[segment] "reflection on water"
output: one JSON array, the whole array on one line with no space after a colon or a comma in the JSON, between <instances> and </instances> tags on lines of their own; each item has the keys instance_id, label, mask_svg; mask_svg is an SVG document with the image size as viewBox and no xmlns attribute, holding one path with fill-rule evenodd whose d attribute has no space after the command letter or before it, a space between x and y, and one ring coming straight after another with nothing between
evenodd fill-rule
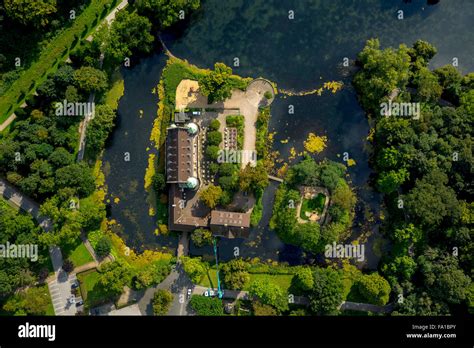
<instances>
[{"instance_id":1,"label":"reflection on water","mask_svg":"<svg viewBox=\"0 0 474 348\"><path fill-rule=\"evenodd\" d=\"M359 199L356 222L364 223L370 213L377 217L381 198L367 186L371 171L368 165L368 144L365 139L369 131L369 125L350 84L353 69L347 70L340 67L344 57L353 60L368 38L379 37L383 47L403 43L410 44L420 38L432 42L438 49L438 55L432 60L432 67L449 64L454 56L459 59L460 71L473 71L474 36L468 29L474 15L474 1L466 0L441 1L436 6L427 6L426 1L414 0L410 3L397 0L334 0L330 1L232 0L207 0L181 34L165 33L163 37L169 49L177 56L203 67L212 67L217 60L232 66L235 57L239 57L240 65L233 70L242 76L265 77L277 83L278 87L293 90L308 90L320 87L324 82L334 80L345 82L345 88L336 94L326 93L321 96L288 97L278 96L273 104L270 131L276 131L274 147L285 158L293 146L299 152L309 132L328 136L328 147L317 159L326 157L340 162L345 151L358 163L348 170ZM158 54L141 62L139 66L125 72L125 94L119 106L120 124L113 136L113 141L104 158L111 165L111 174L107 176L110 194L119 196L120 202L112 205L111 216L119 221L124 228L123 234L132 246L176 245L176 237L157 238L153 234L155 220L149 217L142 180L146 169L148 139L153 118L156 113L156 97L149 92L157 84L165 58ZM275 187L273 183L264 195L264 218L259 228L254 230L249 241L237 240L220 241L220 255L223 260L233 257L234 247L238 246L242 256L269 258L296 263L307 257L297 248L286 246L267 228ZM354 237L367 228L377 230L376 218L369 227L355 229ZM131 163L124 163L122 158L125 151L129 151L133 157ZM376 266L378 258L371 253L368 264L372 268ZM198 254L207 251L191 246L191 253ZM397 20L397 10L403 10L404 20ZM288 114L288 105L294 105L294 114ZM289 10L294 11L294 20L288 20ZM139 109L144 109L144 118L138 119ZM280 143L284 139L289 139L288 143Z\"/></svg>"}]
</instances>

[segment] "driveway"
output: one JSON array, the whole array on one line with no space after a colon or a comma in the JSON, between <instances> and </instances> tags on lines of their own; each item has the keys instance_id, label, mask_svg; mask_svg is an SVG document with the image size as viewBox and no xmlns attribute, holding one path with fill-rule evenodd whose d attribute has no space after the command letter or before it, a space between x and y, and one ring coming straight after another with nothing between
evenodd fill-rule
<instances>
[{"instance_id":1,"label":"driveway","mask_svg":"<svg viewBox=\"0 0 474 348\"><path fill-rule=\"evenodd\" d=\"M148 288L143 294L138 301L138 306L142 315L153 315L152 300L155 293L158 289L166 289L171 291L174 297L168 315L178 316L183 315L191 315L192 311L189 305L189 299L187 296L188 289L193 289L194 285L183 270L180 264L177 264L165 280L153 288Z\"/></svg>"}]
</instances>

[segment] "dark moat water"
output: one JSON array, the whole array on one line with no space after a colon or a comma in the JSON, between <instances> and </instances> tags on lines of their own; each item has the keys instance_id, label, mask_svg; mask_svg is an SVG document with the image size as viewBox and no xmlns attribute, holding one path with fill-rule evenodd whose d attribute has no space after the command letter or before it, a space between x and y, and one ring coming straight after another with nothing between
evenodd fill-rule
<instances>
[{"instance_id":1,"label":"dark moat water","mask_svg":"<svg viewBox=\"0 0 474 348\"><path fill-rule=\"evenodd\" d=\"M418 39L428 40L437 47L438 53L432 61L432 68L451 63L455 56L459 62L459 69L464 73L474 70L474 36L472 32L472 21L474 17L474 0L442 0L434 6L428 6L425 0L406 2L399 0L324 0L318 1L246 0L204 0L202 8L179 34L175 32L164 33L163 38L173 54L201 67L210 68L217 60L233 67L235 58L239 59L240 66L232 68L240 76L265 77L275 82L279 88L298 91L319 88L326 81L344 81L344 88L335 94L325 92L320 96L315 95L286 97L280 94L273 104L270 131L276 132L274 146L284 158L288 156L291 146L300 152L309 132L328 136L328 147L317 159L327 157L335 161L342 161L342 153L346 152L357 162L347 170L359 200L356 221L364 223L364 211L370 211L377 217L381 198L368 187L371 170L368 165L368 144L366 140L369 130L368 122L356 99L356 95L350 83L354 69L343 69L342 64L344 57L354 60L368 38L378 37L383 47L411 44ZM119 124L103 160L111 166L107 181L110 195L120 197L119 204L111 203L111 217L117 220L123 228L121 234L130 246L138 248L163 246L176 247L177 236L156 237L153 232L157 221L147 213L149 208L143 186L151 126L157 110L157 97L150 92L157 85L166 57L158 52L132 69L124 70L125 94L119 105ZM267 228L275 187L273 183L264 194L265 213L260 227L254 230L249 241L237 240L225 240L220 242L220 256L223 260L233 257L234 247L239 247L241 255L299 263L306 261L306 256L297 248L285 245ZM375 268L379 257L369 252L368 267ZM377 222L368 227L375 232L369 243L378 238ZM197 249L191 246L191 254L209 253L211 249ZM124 152L131 152L131 162L123 161ZM352 239L363 230L356 226ZM294 114L288 114L289 105L294 105ZM289 20L289 11L293 11L295 19ZM403 11L403 20L398 19L399 10ZM143 117L139 117L139 109L144 110Z\"/></svg>"}]
</instances>

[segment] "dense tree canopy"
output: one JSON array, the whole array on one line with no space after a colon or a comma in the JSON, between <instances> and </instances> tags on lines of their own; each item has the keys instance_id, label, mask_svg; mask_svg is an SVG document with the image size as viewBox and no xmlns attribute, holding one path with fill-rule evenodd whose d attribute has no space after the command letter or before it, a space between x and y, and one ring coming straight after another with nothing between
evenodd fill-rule
<instances>
[{"instance_id":1,"label":"dense tree canopy","mask_svg":"<svg viewBox=\"0 0 474 348\"><path fill-rule=\"evenodd\" d=\"M257 297L263 304L272 306L280 312L288 310L288 300L283 291L279 286L273 283L267 282L263 280L256 280L250 284L249 289L249 295Z\"/></svg>"},{"instance_id":2,"label":"dense tree canopy","mask_svg":"<svg viewBox=\"0 0 474 348\"><path fill-rule=\"evenodd\" d=\"M7 15L25 25L32 25L36 27L43 27L49 23L49 15L54 13L57 11L56 0L5 0L4 5Z\"/></svg>"},{"instance_id":3,"label":"dense tree canopy","mask_svg":"<svg viewBox=\"0 0 474 348\"><path fill-rule=\"evenodd\" d=\"M137 0L136 5L140 14L145 15L151 19L153 19L159 23L160 28L164 29L170 26L182 18L180 17L188 18L191 12L198 9L200 5L200 0Z\"/></svg>"},{"instance_id":4,"label":"dense tree canopy","mask_svg":"<svg viewBox=\"0 0 474 348\"><path fill-rule=\"evenodd\" d=\"M132 54L141 53L149 53L153 46L154 38L151 32L152 25L149 19L139 15L135 12L119 11L109 30L104 31L99 35L102 42L105 58L115 64L123 64L126 57L131 58Z\"/></svg>"},{"instance_id":5,"label":"dense tree canopy","mask_svg":"<svg viewBox=\"0 0 474 348\"><path fill-rule=\"evenodd\" d=\"M209 103L212 103L225 100L231 96L232 88L232 84L230 78L232 74L232 69L224 64L222 63L215 63L214 70L200 78L199 82L200 90L201 94L208 97Z\"/></svg>"},{"instance_id":6,"label":"dense tree canopy","mask_svg":"<svg viewBox=\"0 0 474 348\"><path fill-rule=\"evenodd\" d=\"M313 274L314 284L309 296L310 300L310 309L316 314L334 314L338 312L338 308L343 300L343 285L341 276L339 272L329 268L325 269L321 269L317 268Z\"/></svg>"},{"instance_id":7,"label":"dense tree canopy","mask_svg":"<svg viewBox=\"0 0 474 348\"><path fill-rule=\"evenodd\" d=\"M222 265L222 273L224 284L227 289L243 289L250 280L250 275L248 272L249 266L244 260L240 259L234 259Z\"/></svg>"},{"instance_id":8,"label":"dense tree canopy","mask_svg":"<svg viewBox=\"0 0 474 348\"><path fill-rule=\"evenodd\" d=\"M381 269L394 291L405 298L397 307L395 314L410 315L442 315L450 312L452 306L468 302L473 260L472 226L472 170L474 163L472 152L473 123L474 119L472 73L463 77L453 65L447 65L432 71L428 69L429 61L436 53L436 48L426 42L419 40L409 49L402 45L397 49L380 49L376 40L370 40L359 56L362 69L355 76L354 83L363 106L371 115L378 115L377 108L391 95L393 102L421 102L421 117L380 117L375 119L374 148L373 164L376 170L376 186L385 196L388 212L388 216L382 228L393 241L390 255L383 258ZM396 87L398 93L392 93Z\"/></svg>"}]
</instances>

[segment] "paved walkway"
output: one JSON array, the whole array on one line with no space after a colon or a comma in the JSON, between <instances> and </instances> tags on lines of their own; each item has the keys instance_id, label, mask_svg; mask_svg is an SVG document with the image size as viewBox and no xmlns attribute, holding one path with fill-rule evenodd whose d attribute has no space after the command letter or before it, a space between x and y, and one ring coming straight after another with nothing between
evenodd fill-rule
<instances>
[{"instance_id":1,"label":"paved walkway","mask_svg":"<svg viewBox=\"0 0 474 348\"><path fill-rule=\"evenodd\" d=\"M285 182L284 181L283 179L276 177L277 176L268 175L268 179L281 183Z\"/></svg>"},{"instance_id":2,"label":"paved walkway","mask_svg":"<svg viewBox=\"0 0 474 348\"><path fill-rule=\"evenodd\" d=\"M227 290L223 289L223 298L228 299L232 299L236 300L241 299L249 299L249 292L241 290ZM309 306L309 299L305 297L301 296L294 296L294 304ZM208 288L198 285L196 285L193 290L193 295L203 295L208 289ZM216 294L218 289L212 289Z\"/></svg>"},{"instance_id":3,"label":"paved walkway","mask_svg":"<svg viewBox=\"0 0 474 348\"><path fill-rule=\"evenodd\" d=\"M346 301L341 304L340 309L343 310L364 311L374 312L377 313L388 313L392 312L395 306L394 303L383 306L376 305L365 303L358 303L347 301Z\"/></svg>"},{"instance_id":4,"label":"paved walkway","mask_svg":"<svg viewBox=\"0 0 474 348\"><path fill-rule=\"evenodd\" d=\"M122 9L126 6L128 5L128 0L122 0L122 2L106 16L102 23L106 22L110 25L115 19L117 12ZM0 125L0 132L1 132L6 128L16 119L16 115L13 113L1 124ZM92 41L93 35L93 33L86 38L87 41ZM68 55L65 60L70 62L70 59ZM22 108L26 106L26 103L22 103L24 104L20 106ZM100 28L101 25L97 25L97 29ZM34 94L36 95L36 90Z\"/></svg>"},{"instance_id":5,"label":"paved walkway","mask_svg":"<svg viewBox=\"0 0 474 348\"><path fill-rule=\"evenodd\" d=\"M178 244L177 252L177 256L178 258L182 256L187 256L189 252L189 241L188 236L189 238L189 233L187 232L181 232L181 235Z\"/></svg>"},{"instance_id":6,"label":"paved walkway","mask_svg":"<svg viewBox=\"0 0 474 348\"><path fill-rule=\"evenodd\" d=\"M109 26L115 19L116 15L118 12L118 11L122 9L128 5L128 0L122 0L120 4L118 4L116 8L111 11L105 18L100 25L97 26L97 29L101 27L102 24L107 23ZM90 34L86 39L88 41L92 41L93 37L94 34Z\"/></svg>"},{"instance_id":7,"label":"paved walkway","mask_svg":"<svg viewBox=\"0 0 474 348\"><path fill-rule=\"evenodd\" d=\"M258 110L260 106L270 104L263 95L268 91L274 94L273 87L268 81L262 79L255 79L249 83L246 91L242 91L237 89L233 90L231 97L222 102L218 102L208 105L207 98L200 94L198 85L196 81L186 80L182 80L178 86L176 96L176 105L178 109L182 108L227 109L236 109L240 110L240 114L244 116L245 122L244 126L245 132L243 146L243 150L248 151L255 151L256 135L256 123L258 116ZM243 168L251 161L251 157L245 162L241 164Z\"/></svg>"},{"instance_id":8,"label":"paved walkway","mask_svg":"<svg viewBox=\"0 0 474 348\"><path fill-rule=\"evenodd\" d=\"M41 216L39 209L39 205L34 201L28 197L24 195L13 186L6 181L0 178L0 195L15 206L32 215L33 217L44 230L48 232L52 229L52 223L50 219L45 217Z\"/></svg>"},{"instance_id":9,"label":"paved walkway","mask_svg":"<svg viewBox=\"0 0 474 348\"><path fill-rule=\"evenodd\" d=\"M17 116L13 113L1 124L0 125L0 132L1 132L6 128L15 120Z\"/></svg>"}]
</instances>

